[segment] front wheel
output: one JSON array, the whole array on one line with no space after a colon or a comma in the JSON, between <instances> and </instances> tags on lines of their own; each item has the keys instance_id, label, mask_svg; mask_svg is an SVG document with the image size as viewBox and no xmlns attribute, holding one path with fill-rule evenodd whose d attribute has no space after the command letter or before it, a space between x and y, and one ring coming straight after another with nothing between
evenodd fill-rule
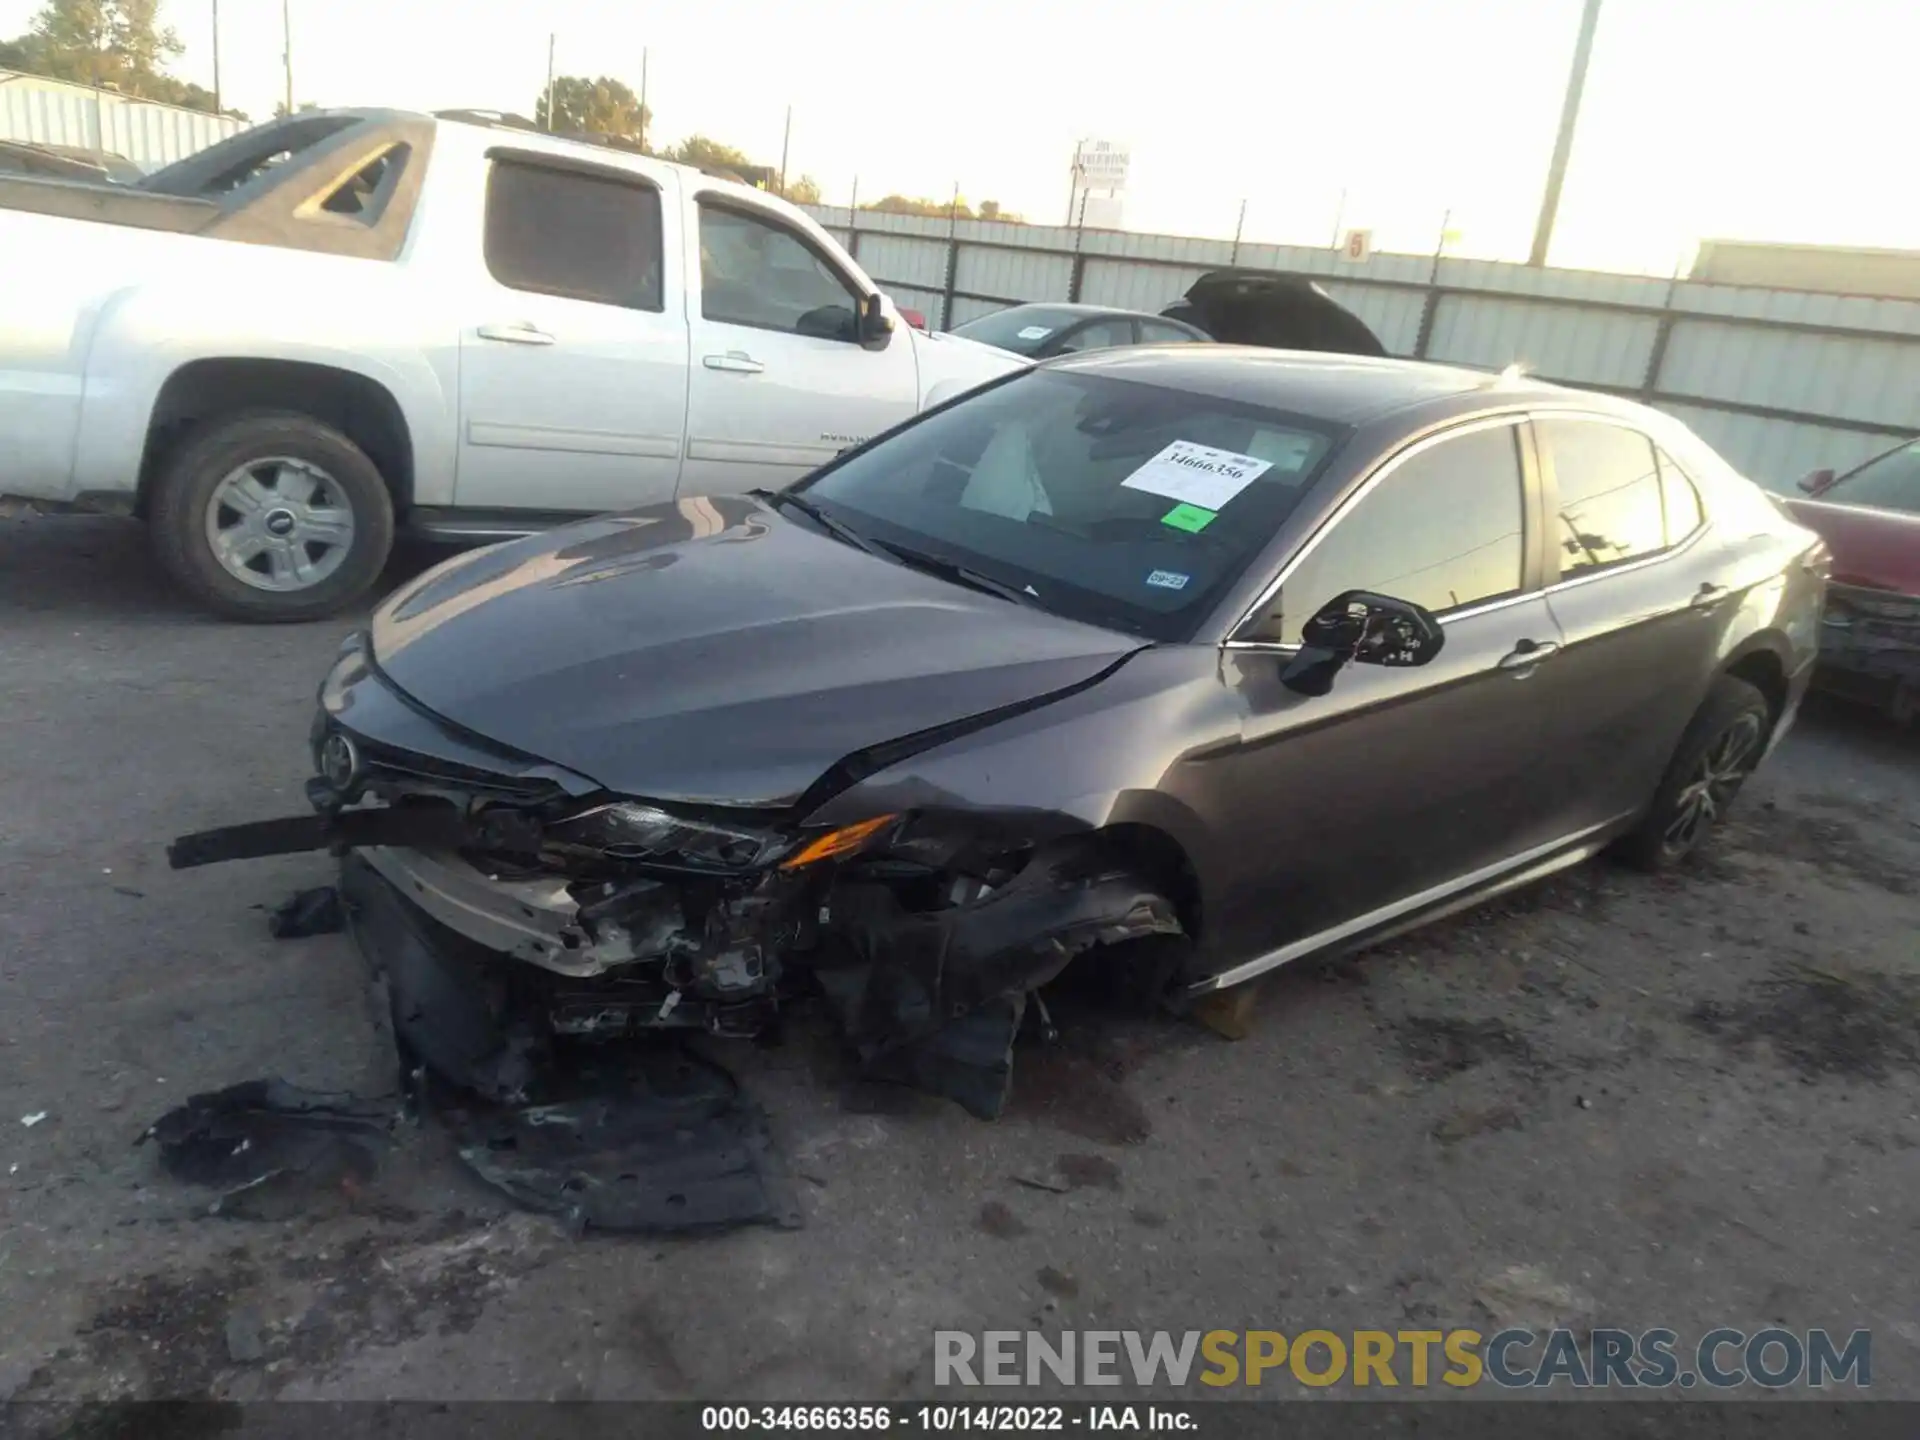
<instances>
[{"instance_id":1,"label":"front wheel","mask_svg":"<svg viewBox=\"0 0 1920 1440\"><path fill-rule=\"evenodd\" d=\"M1765 696L1751 684L1728 675L1717 678L1684 734L1645 818L1619 845L1623 856L1645 869L1660 871L1675 867L1695 851L1726 810L1765 753L1773 716Z\"/></svg>"},{"instance_id":2,"label":"front wheel","mask_svg":"<svg viewBox=\"0 0 1920 1440\"><path fill-rule=\"evenodd\" d=\"M214 422L187 439L160 474L148 513L152 540L162 568L207 607L229 618L257 622L305 621L330 616L364 595L377 580L392 548L394 524L391 496L377 467L349 437L309 416L290 413L251 413Z\"/></svg>"}]
</instances>

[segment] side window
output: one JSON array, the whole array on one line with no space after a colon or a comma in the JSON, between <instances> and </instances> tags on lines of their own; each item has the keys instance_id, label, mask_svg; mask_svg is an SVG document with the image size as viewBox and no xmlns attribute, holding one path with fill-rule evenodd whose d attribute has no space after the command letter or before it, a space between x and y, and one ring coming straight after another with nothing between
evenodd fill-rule
<instances>
[{"instance_id":1,"label":"side window","mask_svg":"<svg viewBox=\"0 0 1920 1440\"><path fill-rule=\"evenodd\" d=\"M1133 345L1133 323L1130 319L1118 318L1113 320L1099 321L1083 326L1074 332L1056 347L1054 353L1064 354Z\"/></svg>"},{"instance_id":2,"label":"side window","mask_svg":"<svg viewBox=\"0 0 1920 1440\"><path fill-rule=\"evenodd\" d=\"M1523 480L1514 425L1483 429L1444 441L1414 455L1387 474L1311 548L1283 584L1267 618L1244 638L1298 644L1304 622L1328 601L1351 589L1367 589L1417 603L1438 614L1518 592L1523 585Z\"/></svg>"},{"instance_id":3,"label":"side window","mask_svg":"<svg viewBox=\"0 0 1920 1440\"><path fill-rule=\"evenodd\" d=\"M780 225L735 211L702 204L700 211L702 315L709 320L826 339L854 342L858 336L858 298L844 278L796 234Z\"/></svg>"},{"instance_id":4,"label":"side window","mask_svg":"<svg viewBox=\"0 0 1920 1440\"><path fill-rule=\"evenodd\" d=\"M663 311L661 210L659 192L648 184L514 162L495 161L489 178L484 246L485 263L496 280L510 288L647 311Z\"/></svg>"},{"instance_id":5,"label":"side window","mask_svg":"<svg viewBox=\"0 0 1920 1440\"><path fill-rule=\"evenodd\" d=\"M1198 338L1182 328L1163 322L1152 320L1140 320L1142 343L1151 344L1199 343Z\"/></svg>"},{"instance_id":6,"label":"side window","mask_svg":"<svg viewBox=\"0 0 1920 1440\"><path fill-rule=\"evenodd\" d=\"M1665 518L1665 533L1667 544L1677 545L1691 535L1703 524L1704 513L1697 489L1686 474L1664 450L1657 451Z\"/></svg>"},{"instance_id":7,"label":"side window","mask_svg":"<svg viewBox=\"0 0 1920 1440\"><path fill-rule=\"evenodd\" d=\"M1558 515L1548 523L1555 529L1561 576L1571 576L1657 553L1666 546L1663 499L1652 443L1646 436L1617 425L1599 422L1550 420L1536 422L1536 432L1551 462L1558 489Z\"/></svg>"},{"instance_id":8,"label":"side window","mask_svg":"<svg viewBox=\"0 0 1920 1440\"><path fill-rule=\"evenodd\" d=\"M320 209L329 213L353 218L369 226L376 224L402 173L410 155L410 146L396 143L339 185L321 202Z\"/></svg>"}]
</instances>

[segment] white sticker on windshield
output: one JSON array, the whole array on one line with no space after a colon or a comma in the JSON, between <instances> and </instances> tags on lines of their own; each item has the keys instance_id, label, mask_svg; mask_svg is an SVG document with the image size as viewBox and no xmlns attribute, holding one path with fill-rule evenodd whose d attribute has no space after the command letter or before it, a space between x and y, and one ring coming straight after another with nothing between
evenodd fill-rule
<instances>
[{"instance_id":1,"label":"white sticker on windshield","mask_svg":"<svg viewBox=\"0 0 1920 1440\"><path fill-rule=\"evenodd\" d=\"M1271 461L1177 439L1122 481L1123 488L1130 488L1218 511L1273 465Z\"/></svg>"},{"instance_id":2,"label":"white sticker on windshield","mask_svg":"<svg viewBox=\"0 0 1920 1440\"><path fill-rule=\"evenodd\" d=\"M1052 327L1037 325L1028 325L1017 332L1017 338L1025 340L1036 340L1045 338L1052 333Z\"/></svg>"},{"instance_id":3,"label":"white sticker on windshield","mask_svg":"<svg viewBox=\"0 0 1920 1440\"><path fill-rule=\"evenodd\" d=\"M1163 570L1154 570L1148 576L1145 583L1152 587L1176 590L1184 589L1190 581L1190 574Z\"/></svg>"}]
</instances>

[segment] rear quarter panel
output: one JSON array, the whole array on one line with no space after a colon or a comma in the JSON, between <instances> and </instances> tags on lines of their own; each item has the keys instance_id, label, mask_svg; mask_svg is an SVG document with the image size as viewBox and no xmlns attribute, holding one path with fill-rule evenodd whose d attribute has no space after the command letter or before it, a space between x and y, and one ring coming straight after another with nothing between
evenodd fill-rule
<instances>
[{"instance_id":1,"label":"rear quarter panel","mask_svg":"<svg viewBox=\"0 0 1920 1440\"><path fill-rule=\"evenodd\" d=\"M383 385L394 397L407 420L415 452L415 499L422 504L443 503L452 493L458 322L446 288L420 282L402 263L339 256L200 237L111 230L112 242L86 234L78 242L99 251L102 271L118 282L88 304L91 339L87 352L68 495L133 491L156 400L169 377L189 362L208 359L253 359L307 362L355 372Z\"/></svg>"}]
</instances>

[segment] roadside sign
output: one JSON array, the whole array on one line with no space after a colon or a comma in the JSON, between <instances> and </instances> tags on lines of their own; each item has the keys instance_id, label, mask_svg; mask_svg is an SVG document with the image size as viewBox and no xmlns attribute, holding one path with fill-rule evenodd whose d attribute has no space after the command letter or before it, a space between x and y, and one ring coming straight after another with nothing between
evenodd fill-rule
<instances>
[{"instance_id":1,"label":"roadside sign","mask_svg":"<svg viewBox=\"0 0 1920 1440\"><path fill-rule=\"evenodd\" d=\"M1366 229L1354 229L1347 232L1341 247L1341 252L1344 259L1351 262L1363 263L1370 259L1372 248L1371 231Z\"/></svg>"},{"instance_id":2,"label":"roadside sign","mask_svg":"<svg viewBox=\"0 0 1920 1440\"><path fill-rule=\"evenodd\" d=\"M1081 188L1119 191L1125 188L1130 161L1130 151L1125 147L1110 141L1089 139L1080 141L1075 151L1074 162Z\"/></svg>"}]
</instances>

